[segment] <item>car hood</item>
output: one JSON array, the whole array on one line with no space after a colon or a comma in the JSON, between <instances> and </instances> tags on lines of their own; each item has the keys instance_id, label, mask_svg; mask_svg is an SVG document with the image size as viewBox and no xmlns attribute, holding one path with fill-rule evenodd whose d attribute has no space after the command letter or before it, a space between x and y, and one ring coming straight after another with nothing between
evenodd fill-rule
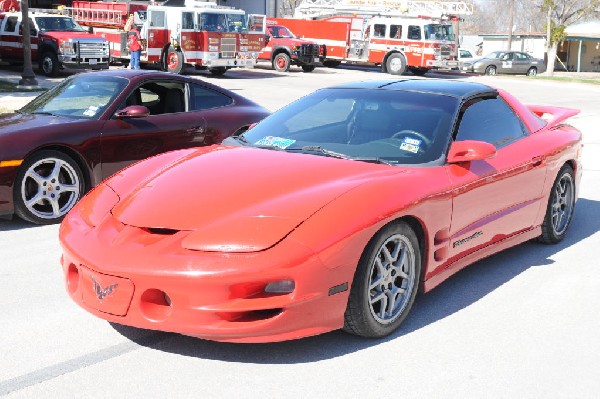
<instances>
[{"instance_id":1,"label":"car hood","mask_svg":"<svg viewBox=\"0 0 600 399\"><path fill-rule=\"evenodd\" d=\"M52 38L56 39L60 41L65 41L71 39L75 40L78 39L92 39L100 41L105 41L101 37L84 31L80 32L66 31L45 31L39 35L43 38L45 37Z\"/></svg>"},{"instance_id":2,"label":"car hood","mask_svg":"<svg viewBox=\"0 0 600 399\"><path fill-rule=\"evenodd\" d=\"M403 169L384 165L338 159L315 155L286 153L282 151L235 147L214 146L195 151L165 166L154 167L150 173L138 173L143 179L131 187L118 181L120 176L115 176L115 182L106 182L121 198L112 211L113 216L123 224L156 231L166 229L174 231L187 230L193 232L184 239L184 248L209 251L248 252L263 250L277 243L317 211L348 191L379 176L401 173Z\"/></svg>"},{"instance_id":3,"label":"car hood","mask_svg":"<svg viewBox=\"0 0 600 399\"><path fill-rule=\"evenodd\" d=\"M9 114L0 114L0 137L9 136L17 132L28 132L35 128L61 124L72 122L85 121L82 119L77 119L57 116L38 114L11 113Z\"/></svg>"}]
</instances>

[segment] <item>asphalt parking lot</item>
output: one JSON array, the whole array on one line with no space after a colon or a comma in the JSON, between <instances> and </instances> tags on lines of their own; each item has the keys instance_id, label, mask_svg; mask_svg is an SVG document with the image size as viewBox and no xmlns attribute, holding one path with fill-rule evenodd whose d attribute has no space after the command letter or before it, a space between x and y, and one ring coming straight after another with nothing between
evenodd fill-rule
<instances>
[{"instance_id":1,"label":"asphalt parking lot","mask_svg":"<svg viewBox=\"0 0 600 399\"><path fill-rule=\"evenodd\" d=\"M565 240L554 247L529 242L472 265L426 295L421 295L401 329L383 340L366 340L337 332L295 341L259 345L223 344L172 334L138 330L109 324L90 315L71 302L64 288L56 226L33 226L17 220L0 222L0 300L3 316L0 325L0 396L11 398L104 398L108 397L295 398L393 397L414 398L597 398L600 392L600 276L597 256L600 243L600 86L509 77L468 77L509 91L523 102L579 108L582 112L570 121L584 133L584 173L571 230ZM230 71L220 78L197 72L193 75L247 96L272 111L320 87L351 81L393 78L374 69L348 68L337 69L319 68L309 75L294 67L289 73L279 73L262 67L251 70ZM0 108L15 109L29 101L34 94L0 94ZM0 79L18 81L19 71L0 66ZM61 78L49 80L37 76L45 87L55 84ZM425 78L455 79L460 77L449 75L429 75Z\"/></svg>"}]
</instances>

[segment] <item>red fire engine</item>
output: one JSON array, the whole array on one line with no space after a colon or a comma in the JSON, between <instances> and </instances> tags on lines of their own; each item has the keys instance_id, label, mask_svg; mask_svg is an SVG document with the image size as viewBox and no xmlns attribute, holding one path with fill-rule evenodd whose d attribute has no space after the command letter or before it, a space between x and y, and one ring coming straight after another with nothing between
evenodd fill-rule
<instances>
[{"instance_id":1,"label":"red fire engine","mask_svg":"<svg viewBox=\"0 0 600 399\"><path fill-rule=\"evenodd\" d=\"M421 75L432 69L450 69L458 66L457 53L457 45L453 24L458 22L458 15L472 14L472 5L458 1L353 0L304 0L296 9L294 19L284 18L276 19L277 23L284 25L302 37L327 45L326 58L323 65L333 67L343 62L359 64L380 65L383 71L395 75L403 74L407 68L415 74Z\"/></svg>"},{"instance_id":2,"label":"red fire engine","mask_svg":"<svg viewBox=\"0 0 600 399\"><path fill-rule=\"evenodd\" d=\"M127 47L127 31L132 23L140 27L143 47L140 59L142 63L153 63L170 72L180 73L186 63L199 69L207 69L215 75L220 75L230 68L255 66L258 54L264 46L266 15L246 15L244 11L230 7L218 6L214 0L185 0L185 4L169 0L159 5L152 5L145 1L96 2L74 0L68 11L80 24L93 27L94 32L107 39L111 44L111 60L128 64L130 57Z\"/></svg>"}]
</instances>

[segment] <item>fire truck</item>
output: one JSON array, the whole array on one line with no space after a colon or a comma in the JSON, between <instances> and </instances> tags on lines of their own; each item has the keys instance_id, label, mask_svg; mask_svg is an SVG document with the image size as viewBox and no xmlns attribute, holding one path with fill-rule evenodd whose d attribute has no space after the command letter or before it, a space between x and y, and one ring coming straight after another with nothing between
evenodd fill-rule
<instances>
[{"instance_id":1,"label":"fire truck","mask_svg":"<svg viewBox=\"0 0 600 399\"><path fill-rule=\"evenodd\" d=\"M111 61L129 64L130 54L127 45L127 34L132 23L140 28L142 43L141 63L153 64L169 72L180 73L186 64L210 71L213 75L221 75L231 68L255 67L259 51L264 47L266 15L246 15L243 10L218 5L214 0L169 0L158 5L144 1L84 1L74 0L71 7L64 8L81 25L92 27L95 33L107 39L111 43Z\"/></svg>"},{"instance_id":2,"label":"fire truck","mask_svg":"<svg viewBox=\"0 0 600 399\"><path fill-rule=\"evenodd\" d=\"M472 5L459 1L353 0L304 0L295 10L294 18L280 18L275 20L306 39L326 44L326 58L323 62L325 66L334 67L343 62L349 63L381 66L382 71L395 75L403 74L407 69L417 75L422 75L431 69L449 69L458 67L457 49L458 47L453 25L458 23L461 15L472 14Z\"/></svg>"}]
</instances>

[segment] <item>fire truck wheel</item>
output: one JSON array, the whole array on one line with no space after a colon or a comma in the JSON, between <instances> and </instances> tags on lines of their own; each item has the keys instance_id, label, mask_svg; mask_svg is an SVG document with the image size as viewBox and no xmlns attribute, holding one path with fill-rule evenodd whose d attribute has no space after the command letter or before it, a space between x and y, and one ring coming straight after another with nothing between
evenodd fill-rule
<instances>
[{"instance_id":1,"label":"fire truck wheel","mask_svg":"<svg viewBox=\"0 0 600 399\"><path fill-rule=\"evenodd\" d=\"M277 71L282 72L286 72L289 70L290 66L291 63L290 58L287 54L283 53L279 53L274 57L273 62L273 68Z\"/></svg>"},{"instance_id":2,"label":"fire truck wheel","mask_svg":"<svg viewBox=\"0 0 600 399\"><path fill-rule=\"evenodd\" d=\"M220 76L224 74L227 70L227 68L225 67L216 67L214 68L210 68L208 69L211 74L215 76Z\"/></svg>"},{"instance_id":3,"label":"fire truck wheel","mask_svg":"<svg viewBox=\"0 0 600 399\"><path fill-rule=\"evenodd\" d=\"M315 67L315 65L303 65L302 68L304 72L310 72L314 71Z\"/></svg>"},{"instance_id":4,"label":"fire truck wheel","mask_svg":"<svg viewBox=\"0 0 600 399\"><path fill-rule=\"evenodd\" d=\"M407 63L405 58L402 54L398 53L394 53L389 56L386 62L387 72L393 75L402 75L406 70Z\"/></svg>"},{"instance_id":5,"label":"fire truck wheel","mask_svg":"<svg viewBox=\"0 0 600 399\"><path fill-rule=\"evenodd\" d=\"M420 67L412 67L408 69L415 75L418 76L424 76L429 70L428 68Z\"/></svg>"},{"instance_id":6,"label":"fire truck wheel","mask_svg":"<svg viewBox=\"0 0 600 399\"><path fill-rule=\"evenodd\" d=\"M43 54L40 60L40 69L44 75L51 77L55 77L58 75L59 67L58 59L56 55L52 52L47 52Z\"/></svg>"},{"instance_id":7,"label":"fire truck wheel","mask_svg":"<svg viewBox=\"0 0 600 399\"><path fill-rule=\"evenodd\" d=\"M172 45L168 50L166 54L164 68L166 71L178 74L182 71L184 64L183 54L175 49Z\"/></svg>"},{"instance_id":8,"label":"fire truck wheel","mask_svg":"<svg viewBox=\"0 0 600 399\"><path fill-rule=\"evenodd\" d=\"M335 61L327 60L329 61L324 61L323 64L326 67L330 68L334 68L340 65L341 63L341 61Z\"/></svg>"}]
</instances>

